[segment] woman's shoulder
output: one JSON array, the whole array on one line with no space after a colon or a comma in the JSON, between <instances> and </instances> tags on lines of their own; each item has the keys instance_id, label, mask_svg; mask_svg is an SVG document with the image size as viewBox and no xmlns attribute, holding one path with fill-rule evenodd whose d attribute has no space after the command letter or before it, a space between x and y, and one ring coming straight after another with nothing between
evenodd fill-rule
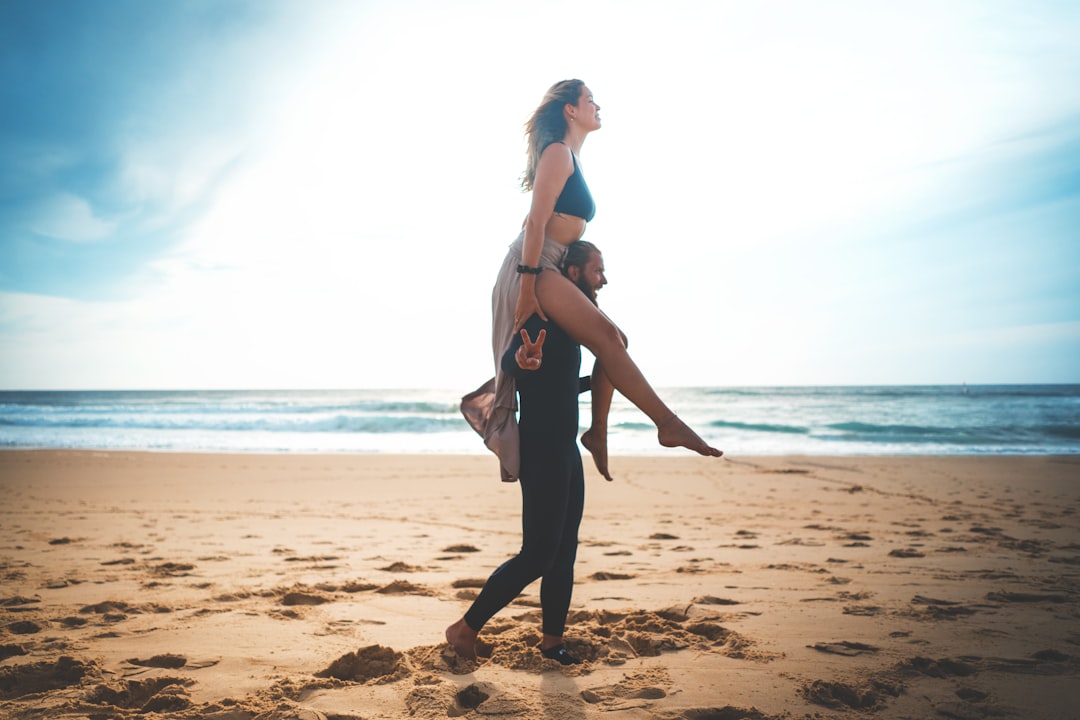
<instances>
[{"instance_id":1,"label":"woman's shoulder","mask_svg":"<svg viewBox=\"0 0 1080 720\"><path fill-rule=\"evenodd\" d=\"M541 158L548 156L559 158L564 158L568 160L572 157L572 152L567 144L562 141L555 140L549 143L541 150Z\"/></svg>"},{"instance_id":2,"label":"woman's shoulder","mask_svg":"<svg viewBox=\"0 0 1080 720\"><path fill-rule=\"evenodd\" d=\"M543 149L540 156L539 165L554 168L568 168L572 169L573 159L573 154L569 146L561 141L553 141Z\"/></svg>"}]
</instances>

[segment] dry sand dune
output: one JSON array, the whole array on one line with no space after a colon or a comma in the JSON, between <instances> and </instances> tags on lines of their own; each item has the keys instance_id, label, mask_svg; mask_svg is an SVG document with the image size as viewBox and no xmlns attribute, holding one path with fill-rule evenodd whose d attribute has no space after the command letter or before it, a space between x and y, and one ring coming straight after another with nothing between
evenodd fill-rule
<instances>
[{"instance_id":1,"label":"dry sand dune","mask_svg":"<svg viewBox=\"0 0 1080 720\"><path fill-rule=\"evenodd\" d=\"M614 484L590 474L567 646L587 662L567 669L539 656L538 586L532 586L483 631L478 663L464 663L441 640L444 627L460 616L490 571L516 549L520 529L518 487L500 483L489 457L345 455L216 455L13 451L0 453L0 718L213 718L217 720L428 718L456 717L759 720L806 718L1080 718L1080 465L1079 457L871 458L787 457L710 460L681 456L614 459Z\"/></svg>"}]
</instances>

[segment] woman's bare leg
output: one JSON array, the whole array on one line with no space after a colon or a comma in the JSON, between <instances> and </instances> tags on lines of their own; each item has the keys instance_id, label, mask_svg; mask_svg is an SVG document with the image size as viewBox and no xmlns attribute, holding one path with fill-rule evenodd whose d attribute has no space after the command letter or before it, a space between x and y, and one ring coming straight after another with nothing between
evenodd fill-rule
<instances>
[{"instance_id":1,"label":"woman's bare leg","mask_svg":"<svg viewBox=\"0 0 1080 720\"><path fill-rule=\"evenodd\" d=\"M659 444L669 447L682 446L706 456L721 456L721 451L711 447L669 409L658 396L627 352L620 331L597 307L566 278L554 271L544 271L536 280L537 298L548 317L578 342L586 346L600 362L615 388L648 416L658 428Z\"/></svg>"},{"instance_id":2,"label":"woman's bare leg","mask_svg":"<svg viewBox=\"0 0 1080 720\"><path fill-rule=\"evenodd\" d=\"M591 380L591 411L592 420L590 428L582 435L581 442L590 453L600 474L609 481L613 480L608 467L607 437L608 433L608 418L615 388L604 371L601 363L598 359L594 364Z\"/></svg>"},{"instance_id":3,"label":"woman's bare leg","mask_svg":"<svg viewBox=\"0 0 1080 720\"><path fill-rule=\"evenodd\" d=\"M613 480L608 467L608 418L615 388L604 371L601 362L596 359L591 376L591 409L592 425L582 436L581 441L592 456L599 472L609 481ZM628 337L620 330L620 335L624 348L628 348Z\"/></svg>"}]
</instances>

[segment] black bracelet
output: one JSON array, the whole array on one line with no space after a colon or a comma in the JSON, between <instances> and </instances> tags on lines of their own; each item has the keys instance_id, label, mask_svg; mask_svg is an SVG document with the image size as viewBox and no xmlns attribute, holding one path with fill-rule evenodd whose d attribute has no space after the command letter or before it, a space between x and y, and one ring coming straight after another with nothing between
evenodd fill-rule
<instances>
[{"instance_id":1,"label":"black bracelet","mask_svg":"<svg viewBox=\"0 0 1080 720\"><path fill-rule=\"evenodd\" d=\"M533 267L522 264L517 265L517 273L521 273L528 274L538 275L542 272L543 268L538 266L539 267Z\"/></svg>"}]
</instances>

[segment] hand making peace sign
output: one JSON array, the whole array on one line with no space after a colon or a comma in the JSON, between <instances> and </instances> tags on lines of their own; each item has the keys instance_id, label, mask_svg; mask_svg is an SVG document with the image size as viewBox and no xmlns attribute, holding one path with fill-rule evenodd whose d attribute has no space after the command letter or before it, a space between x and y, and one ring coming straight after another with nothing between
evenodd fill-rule
<instances>
[{"instance_id":1,"label":"hand making peace sign","mask_svg":"<svg viewBox=\"0 0 1080 720\"><path fill-rule=\"evenodd\" d=\"M515 359L519 367L524 370L535 370L539 369L542 359L542 347L547 334L545 329L540 330L535 343L531 341L527 330L523 328L520 332L523 341L523 345L519 347L515 355Z\"/></svg>"}]
</instances>

